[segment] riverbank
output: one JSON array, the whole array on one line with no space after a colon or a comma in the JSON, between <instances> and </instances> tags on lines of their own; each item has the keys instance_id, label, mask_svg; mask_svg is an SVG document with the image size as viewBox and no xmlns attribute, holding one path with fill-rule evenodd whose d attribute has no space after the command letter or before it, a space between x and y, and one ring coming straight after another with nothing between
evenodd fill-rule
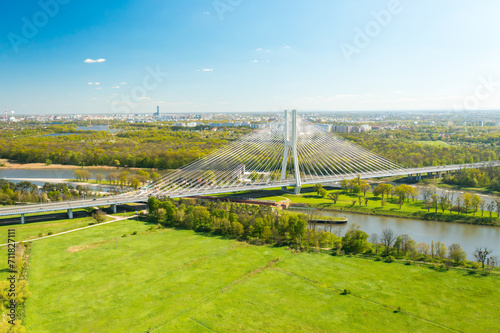
<instances>
[{"instance_id":1,"label":"riverbank","mask_svg":"<svg viewBox=\"0 0 500 333\"><path fill-rule=\"evenodd\" d=\"M317 208L322 211L326 211L344 213L352 213L364 215L374 216L391 217L411 219L416 219L426 221L456 223L461 223L475 225L500 226L500 219L493 217L492 219L483 217L478 222L477 217L460 215L445 215L441 213L409 212L402 211L398 212L384 211L376 211L378 212L364 210L357 207L350 208L346 207L327 208L323 207L308 206L307 208ZM305 207L299 206L291 206L290 209L302 209Z\"/></svg>"},{"instance_id":2,"label":"riverbank","mask_svg":"<svg viewBox=\"0 0 500 333\"><path fill-rule=\"evenodd\" d=\"M463 191L473 193L491 195L500 195L500 192L491 190L492 189L484 188L472 187L468 187L457 185L451 185L438 182L435 185L440 188L459 191ZM429 184L424 184L427 185Z\"/></svg>"},{"instance_id":3,"label":"riverbank","mask_svg":"<svg viewBox=\"0 0 500 333\"><path fill-rule=\"evenodd\" d=\"M139 168L127 167L123 167L105 166L107 165L99 166L83 166L72 165L52 164L48 165L43 163L25 163L25 164L12 161L5 159L0 159L0 170L5 169L33 170L39 170L62 169L79 169L83 168L88 169L101 169L123 171L131 171L144 170L159 171L156 169Z\"/></svg>"},{"instance_id":4,"label":"riverbank","mask_svg":"<svg viewBox=\"0 0 500 333\"><path fill-rule=\"evenodd\" d=\"M414 219L425 221L448 222L494 226L500 226L500 220L496 212L492 212L490 218L490 212L478 210L478 211L469 210L468 214L453 212L446 210L443 212L440 208L436 211L435 207L427 209L424 202L420 200L412 200L406 201L400 208L396 197L385 198L383 206L381 197L376 197L371 193L367 193L365 197L361 195L361 201L357 195L345 193L341 190L333 190L327 191L327 197L320 197L310 188L304 188L305 193L298 195L287 193L283 193L278 190L265 190L257 191L250 196L253 198L263 200L272 200L279 194L281 198L289 199L291 203L291 207L300 208L316 208L320 210L325 210L337 212L346 212L367 215L391 217ZM338 194L336 204L333 199L328 198L328 194ZM236 197L240 194L235 194L230 197ZM247 192L240 195L248 196Z\"/></svg>"}]
</instances>

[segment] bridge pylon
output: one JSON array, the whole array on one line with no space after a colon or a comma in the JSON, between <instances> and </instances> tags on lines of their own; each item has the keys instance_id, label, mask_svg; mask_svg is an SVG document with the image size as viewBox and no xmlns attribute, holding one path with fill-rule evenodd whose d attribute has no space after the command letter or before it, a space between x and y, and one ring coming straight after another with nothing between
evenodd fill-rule
<instances>
[{"instance_id":1,"label":"bridge pylon","mask_svg":"<svg viewBox=\"0 0 500 333\"><path fill-rule=\"evenodd\" d=\"M297 140L298 136L297 129L297 110L293 109L290 118L290 114L289 110L285 110L284 137L285 146L284 147L284 154L282 163L281 180L285 180L288 162L288 158L291 154L293 162L293 167L295 178L295 194L300 194L301 186L300 170L299 166L297 148ZM282 187L283 190L286 190L286 187Z\"/></svg>"}]
</instances>

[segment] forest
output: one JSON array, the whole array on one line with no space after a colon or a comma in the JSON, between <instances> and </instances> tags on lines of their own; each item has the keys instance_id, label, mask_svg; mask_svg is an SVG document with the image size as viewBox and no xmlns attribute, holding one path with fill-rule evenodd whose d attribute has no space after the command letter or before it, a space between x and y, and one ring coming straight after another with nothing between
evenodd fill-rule
<instances>
[{"instance_id":1,"label":"forest","mask_svg":"<svg viewBox=\"0 0 500 333\"><path fill-rule=\"evenodd\" d=\"M213 132L201 126L193 128L172 127L161 123L136 124L118 123L114 125L120 131L116 133L101 131L77 131L75 124L40 126L33 125L17 129L0 131L0 157L24 163L52 163L85 166L121 166L145 168L172 169L181 167L252 131L245 127ZM443 134L446 128L432 127L423 127L418 129L386 131L373 131L364 133L340 134L345 138L406 167L416 167L500 160L500 133L481 128L473 129L466 133L462 132ZM421 142L445 142L445 146L426 144ZM70 134L49 136L63 133Z\"/></svg>"},{"instance_id":2,"label":"forest","mask_svg":"<svg viewBox=\"0 0 500 333\"><path fill-rule=\"evenodd\" d=\"M471 144L464 141L459 141L463 144L452 144L444 146L436 145L428 145L418 142L427 140L434 141L438 140L438 134L423 133L408 131L399 131L377 132L373 131L359 134L353 134L341 135L345 138L369 150L379 154L405 167L419 167L471 163L485 161L492 161L500 159L500 134L483 134L479 136L484 142Z\"/></svg>"},{"instance_id":3,"label":"forest","mask_svg":"<svg viewBox=\"0 0 500 333\"><path fill-rule=\"evenodd\" d=\"M466 187L484 187L491 190L496 191L500 191L500 167L489 167L481 170L479 169L461 169L458 173L454 175L448 174L443 177L443 183L453 185L458 185Z\"/></svg>"},{"instance_id":4,"label":"forest","mask_svg":"<svg viewBox=\"0 0 500 333\"><path fill-rule=\"evenodd\" d=\"M164 126L133 126L133 130L116 133L100 131L86 131L73 134L54 136L46 136L47 132L56 133L74 132L73 127L51 126L43 130L29 129L13 132L6 131L0 132L0 157L24 163L54 163L68 165L93 166L121 166L147 168L172 169L180 167L239 137L250 129L236 129L232 132L221 132L186 130L178 130Z\"/></svg>"}]
</instances>

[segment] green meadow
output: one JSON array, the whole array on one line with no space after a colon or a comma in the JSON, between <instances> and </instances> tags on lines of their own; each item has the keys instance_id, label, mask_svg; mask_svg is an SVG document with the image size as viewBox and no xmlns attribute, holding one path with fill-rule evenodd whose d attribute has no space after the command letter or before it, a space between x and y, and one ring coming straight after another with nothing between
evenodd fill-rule
<instances>
[{"instance_id":1,"label":"green meadow","mask_svg":"<svg viewBox=\"0 0 500 333\"><path fill-rule=\"evenodd\" d=\"M444 331L479 332L498 332L500 304L500 276L488 276L470 275L459 269L440 272L427 267L384 262L348 256L336 257L326 253L293 253L289 249L264 246L251 246L246 243L185 230L157 229L146 222L127 220L33 242L28 278L32 294L26 302L24 324L29 332L296 332L439 332Z\"/></svg>"}]
</instances>

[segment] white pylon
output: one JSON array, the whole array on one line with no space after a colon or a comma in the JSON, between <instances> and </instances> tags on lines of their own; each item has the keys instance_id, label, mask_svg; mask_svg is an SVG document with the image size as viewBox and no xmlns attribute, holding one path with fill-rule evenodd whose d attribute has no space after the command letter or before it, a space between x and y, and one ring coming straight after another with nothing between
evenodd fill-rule
<instances>
[{"instance_id":1,"label":"white pylon","mask_svg":"<svg viewBox=\"0 0 500 333\"><path fill-rule=\"evenodd\" d=\"M300 194L301 186L301 182L300 173L297 150L297 110L293 109L292 112L292 121L291 136L290 133L290 112L287 110L285 110L285 115L284 138L285 146L283 159L282 164L281 180L285 180L289 154L292 154L294 170L295 178L295 194ZM286 190L286 186L281 189Z\"/></svg>"}]
</instances>

